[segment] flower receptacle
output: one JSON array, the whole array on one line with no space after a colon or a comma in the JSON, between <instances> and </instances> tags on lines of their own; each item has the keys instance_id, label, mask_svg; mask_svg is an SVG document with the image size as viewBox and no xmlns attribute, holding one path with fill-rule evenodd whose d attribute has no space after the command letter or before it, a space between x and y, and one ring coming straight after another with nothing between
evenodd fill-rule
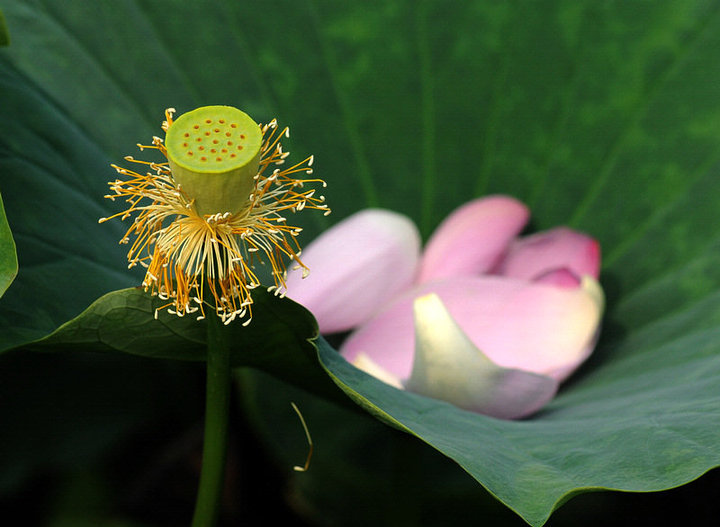
<instances>
[{"instance_id":1,"label":"flower receptacle","mask_svg":"<svg viewBox=\"0 0 720 527\"><path fill-rule=\"evenodd\" d=\"M182 115L168 127L165 143L169 165L173 178L187 196L192 199L199 214L236 213L247 207L249 195L253 192L261 155L263 135L258 124L244 112L229 106L205 106Z\"/></svg>"}]
</instances>

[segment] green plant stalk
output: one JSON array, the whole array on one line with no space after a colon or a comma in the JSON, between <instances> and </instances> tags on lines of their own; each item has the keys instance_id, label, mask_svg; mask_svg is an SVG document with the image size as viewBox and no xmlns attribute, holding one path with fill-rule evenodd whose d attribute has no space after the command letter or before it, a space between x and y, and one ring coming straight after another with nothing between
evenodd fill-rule
<instances>
[{"instance_id":1,"label":"green plant stalk","mask_svg":"<svg viewBox=\"0 0 720 527\"><path fill-rule=\"evenodd\" d=\"M207 315L207 366L206 407L203 452L201 473L192 527L211 527L215 525L219 512L223 488L228 436L228 425L231 381L230 352L229 342L221 320L212 312Z\"/></svg>"}]
</instances>

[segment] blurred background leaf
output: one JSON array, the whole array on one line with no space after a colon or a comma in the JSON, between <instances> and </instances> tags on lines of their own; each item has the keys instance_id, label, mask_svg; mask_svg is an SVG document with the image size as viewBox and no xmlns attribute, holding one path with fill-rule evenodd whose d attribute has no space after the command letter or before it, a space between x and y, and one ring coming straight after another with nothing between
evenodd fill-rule
<instances>
[{"instance_id":1,"label":"blurred background leaf","mask_svg":"<svg viewBox=\"0 0 720 527\"><path fill-rule=\"evenodd\" d=\"M8 46L10 43L10 39L2 10L0 10L0 46Z\"/></svg>"},{"instance_id":2,"label":"blurred background leaf","mask_svg":"<svg viewBox=\"0 0 720 527\"><path fill-rule=\"evenodd\" d=\"M2 197L0 195L0 298L3 295L14 279L17 273L18 265L15 244L12 235L5 213Z\"/></svg>"},{"instance_id":3,"label":"blurred background leaf","mask_svg":"<svg viewBox=\"0 0 720 527\"><path fill-rule=\"evenodd\" d=\"M118 210L102 196L115 173L109 166L158 133L163 110L170 105L182 112L203 104L229 104L241 107L261 122L276 117L294 131L286 147L299 157L316 154L316 173L328 181L327 197L334 215L298 217L308 240L324 228L366 205L383 206L410 215L427 235L451 209L474 196L496 192L512 194L531 205L536 230L564 223L589 232L601 242L605 255L602 281L608 295L608 312L602 344L581 375L568 385L545 418L615 410L595 406L616 375L621 388L633 372L639 380L625 400L635 400L647 381L672 378L687 407L667 417L659 405L657 420L635 430L652 444L656 431L668 439L668 418L693 419L687 443L702 452L694 462L678 465L647 450L648 482L690 480L717 463L717 447L707 449L707 433L720 425L713 381L717 374L720 266L716 212L719 204L720 102L720 2L699 0L672 3L571 1L491 3L487 2L276 0L259 3L121 0L116 2L12 0L2 6L14 43L0 52L0 186L18 250L20 274L0 302L0 348L7 349L47 335L105 293L140 283L138 272L125 270L120 222L97 225L97 218ZM487 509L487 500L476 500L478 487L468 476L454 488L474 518ZM323 493L299 490L293 503L315 522L326 508L312 506ZM337 427L338 418L321 425L309 423L316 441ZM181 431L198 417L178 401ZM287 405L285 391L264 391L263 401ZM62 378L75 366L62 361L46 375ZM78 384L68 384L53 397L75 400ZM32 420L20 397L13 411ZM383 465L369 466L367 477L385 474ZM379 445L388 431L370 427ZM97 439L94 452L109 448L106 440ZM604 510L593 521L617 518ZM179 366L159 361L158 368L172 370ZM335 518L347 519L347 509L338 509ZM178 375L194 378L193 368Z\"/></svg>"}]
</instances>

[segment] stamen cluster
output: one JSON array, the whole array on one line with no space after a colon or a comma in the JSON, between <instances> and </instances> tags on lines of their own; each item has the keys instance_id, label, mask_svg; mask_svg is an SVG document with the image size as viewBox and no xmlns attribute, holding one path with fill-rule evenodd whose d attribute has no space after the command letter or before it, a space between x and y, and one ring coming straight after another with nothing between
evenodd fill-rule
<instances>
[{"instance_id":1,"label":"stamen cluster","mask_svg":"<svg viewBox=\"0 0 720 527\"><path fill-rule=\"evenodd\" d=\"M271 266L274 285L269 289L279 291L285 287L285 259L292 260L307 274L308 270L300 259L301 248L296 239L301 229L287 224L286 213L316 208L328 215L330 211L322 195L316 197L316 189L304 187L311 184L327 185L321 179L295 179L294 174L312 174L313 155L287 168L282 168L290 152L283 151L280 138L289 136L289 128L280 129L274 120L260 127L263 137L259 169L254 178L253 192L247 197L247 206L238 212L221 211L211 214L199 214L192 196L188 196L174 180L168 162L157 163L139 160L129 156L124 160L146 166L145 174L115 165L111 165L123 178L108 183L113 193L104 197L114 200L119 197L126 198L129 208L99 222L118 217L124 220L136 214L132 224L119 243L132 244L127 254L130 269L139 264L147 269L142 285L146 290L168 302L155 311L168 308L168 312L182 316L199 312L197 319L205 318L205 309L210 303L225 324L244 318L243 326L251 322L253 301L249 291L261 285L253 266L258 261L267 262ZM167 160L167 151L161 138L154 137L151 145L138 145L141 151L147 148L158 150ZM167 109L163 128L166 132L172 126L174 109Z\"/></svg>"}]
</instances>

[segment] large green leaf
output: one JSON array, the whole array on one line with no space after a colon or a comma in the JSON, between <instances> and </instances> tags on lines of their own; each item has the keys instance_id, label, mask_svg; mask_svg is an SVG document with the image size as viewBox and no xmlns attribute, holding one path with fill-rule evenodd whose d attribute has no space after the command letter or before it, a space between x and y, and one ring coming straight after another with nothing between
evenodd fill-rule
<instances>
[{"instance_id":1,"label":"large green leaf","mask_svg":"<svg viewBox=\"0 0 720 527\"><path fill-rule=\"evenodd\" d=\"M15 244L12 235L5 213L2 197L0 195L0 298L3 295L14 279L17 273L18 265Z\"/></svg>"},{"instance_id":2,"label":"large green leaf","mask_svg":"<svg viewBox=\"0 0 720 527\"><path fill-rule=\"evenodd\" d=\"M681 2L492 2L276 0L271 2L79 1L10 0L2 6L13 33L13 46L0 51L0 182L20 261L20 274L0 302L0 349L43 338L107 292L137 284L141 277L124 269L120 224L96 224L97 218L118 210L101 199L113 171L108 166L157 133L165 106L184 111L202 104L233 104L262 121L275 116L294 128L289 150L316 155L316 173L328 180L327 198L335 212L330 218L299 216L308 236L364 206L379 205L410 214L427 234L451 209L473 196L494 192L509 193L531 204L536 229L566 223L597 236L605 253L602 281L609 298L604 336L592 361L545 412L526 422L503 423L392 390L355 372L324 347L320 358L342 386L364 406L444 452L533 524L541 524L561 498L590 487L648 490L679 486L719 464L717 384L720 316L720 235L715 227L720 198L720 2L704 0Z\"/></svg>"},{"instance_id":3,"label":"large green leaf","mask_svg":"<svg viewBox=\"0 0 720 527\"><path fill-rule=\"evenodd\" d=\"M682 485L720 463L716 433L720 424L717 387L720 382L720 356L714 346L720 336L720 329L706 331L656 347L620 345L616 351L623 356L594 370L579 384L563 393L538 415L527 421L501 421L467 412L440 401L393 389L351 366L328 346L320 345L321 358L335 379L353 399L382 420L413 434L454 460L494 495L514 510L532 525L543 525L551 512L570 497L581 492L605 489L651 491Z\"/></svg>"},{"instance_id":4,"label":"large green leaf","mask_svg":"<svg viewBox=\"0 0 720 527\"><path fill-rule=\"evenodd\" d=\"M198 321L195 316L178 317L168 314L166 310L158 310L165 302L149 295L140 288L130 288L106 294L89 306L85 311L44 338L26 345L24 349L42 351L55 351L123 352L145 357L194 361L204 361L206 357L206 344L207 320ZM337 390L320 368L312 341L317 335L317 324L309 312L291 300L280 298L264 290L256 290L253 294L253 321L246 327L236 323L221 327L231 345L231 364L236 367L249 366L268 371L277 377L328 397L338 399Z\"/></svg>"}]
</instances>

